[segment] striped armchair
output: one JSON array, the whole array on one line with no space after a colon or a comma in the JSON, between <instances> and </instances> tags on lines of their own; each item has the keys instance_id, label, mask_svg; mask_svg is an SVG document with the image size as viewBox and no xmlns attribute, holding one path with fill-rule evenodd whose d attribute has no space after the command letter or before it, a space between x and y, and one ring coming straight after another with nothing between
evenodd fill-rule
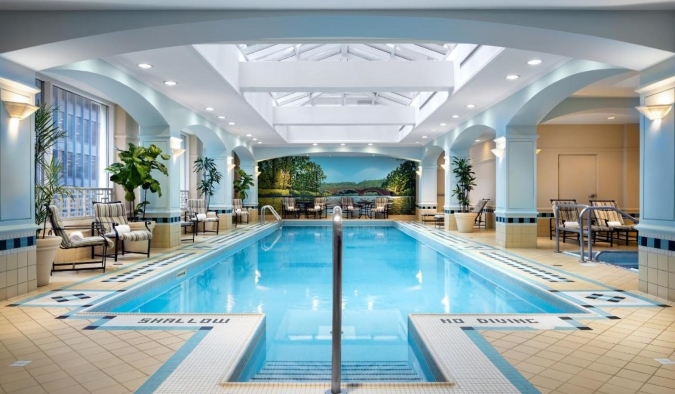
<instances>
[{"instance_id":1,"label":"striped armchair","mask_svg":"<svg viewBox=\"0 0 675 394\"><path fill-rule=\"evenodd\" d=\"M378 213L382 215L385 220L388 216L388 198L386 197L376 197L375 202L375 206L374 206L371 211L373 219Z\"/></svg>"},{"instance_id":2,"label":"striped armchair","mask_svg":"<svg viewBox=\"0 0 675 394\"><path fill-rule=\"evenodd\" d=\"M242 199L233 199L233 214L236 220L235 225L238 223L243 223L243 219L245 216L246 220L247 225L249 222L249 213L247 209L243 207L243 204Z\"/></svg>"},{"instance_id":3,"label":"striped armchair","mask_svg":"<svg viewBox=\"0 0 675 394\"><path fill-rule=\"evenodd\" d=\"M352 217L353 219L354 214L358 209L359 211L359 207L355 206L352 197L342 197L341 200L341 207L343 211L346 215L348 217Z\"/></svg>"},{"instance_id":4,"label":"striped armchair","mask_svg":"<svg viewBox=\"0 0 675 394\"><path fill-rule=\"evenodd\" d=\"M103 235L99 228L92 227L92 232L97 232L101 235L95 236L85 237L80 240L72 241L60 217L59 209L54 205L48 205L48 214L51 226L52 233L57 236L61 237L61 249L70 249L87 247L91 248L92 261L83 261L63 263L57 263L53 262L52 268L52 272L59 271L83 270L102 269L105 273L107 248L114 247L114 243ZM101 260L93 260L94 256L94 248L101 245L103 252L101 256ZM71 268L55 269L60 266L67 266ZM81 268L77 268L78 265L87 265L87 267ZM93 264L102 264L99 266L90 266Z\"/></svg>"},{"instance_id":5,"label":"striped armchair","mask_svg":"<svg viewBox=\"0 0 675 394\"><path fill-rule=\"evenodd\" d=\"M327 199L324 197L318 197L314 199L314 206L306 208L307 218L311 212L315 218L321 218L322 216L327 217Z\"/></svg>"},{"instance_id":6,"label":"striped armchair","mask_svg":"<svg viewBox=\"0 0 675 394\"><path fill-rule=\"evenodd\" d=\"M207 216L207 211L205 199L187 199L187 205L186 216L192 221L196 223L195 231L198 235L199 224L202 223L203 233L210 232L215 232L217 235L219 232L219 225L220 219L216 216ZM215 223L216 229L215 231L211 230L206 230L206 223Z\"/></svg>"},{"instance_id":7,"label":"striped armchair","mask_svg":"<svg viewBox=\"0 0 675 394\"><path fill-rule=\"evenodd\" d=\"M152 233L149 227L150 222L145 222L145 229L137 230L130 230L128 223L125 208L123 203L118 201L109 203L94 202L94 207L96 222L103 230L106 238L114 240L115 249L114 256L114 261L117 262L119 245L121 242L122 256L126 253L136 253L145 254L150 258L150 242L152 238ZM124 243L125 241L147 241L147 252L140 252L126 251Z\"/></svg>"}]
</instances>

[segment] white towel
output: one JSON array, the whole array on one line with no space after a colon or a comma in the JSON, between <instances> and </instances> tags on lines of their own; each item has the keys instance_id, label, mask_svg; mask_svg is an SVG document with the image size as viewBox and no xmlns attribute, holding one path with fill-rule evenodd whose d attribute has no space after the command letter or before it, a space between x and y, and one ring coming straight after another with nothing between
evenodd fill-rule
<instances>
[{"instance_id":1,"label":"white towel","mask_svg":"<svg viewBox=\"0 0 675 394\"><path fill-rule=\"evenodd\" d=\"M579 226L578 222L564 222L564 227L567 228L578 229L579 227Z\"/></svg>"},{"instance_id":2,"label":"white towel","mask_svg":"<svg viewBox=\"0 0 675 394\"><path fill-rule=\"evenodd\" d=\"M321 207L319 205L315 205L314 208L314 210L320 210Z\"/></svg>"},{"instance_id":3,"label":"white towel","mask_svg":"<svg viewBox=\"0 0 675 394\"><path fill-rule=\"evenodd\" d=\"M607 224L607 226L611 227L615 227L622 226L622 223L618 221L608 221Z\"/></svg>"},{"instance_id":4,"label":"white towel","mask_svg":"<svg viewBox=\"0 0 675 394\"><path fill-rule=\"evenodd\" d=\"M355 208L351 205L350 205L346 208L349 210L353 210Z\"/></svg>"},{"instance_id":5,"label":"white towel","mask_svg":"<svg viewBox=\"0 0 675 394\"><path fill-rule=\"evenodd\" d=\"M207 216L208 215L200 213L196 215L197 219L200 220L205 220Z\"/></svg>"},{"instance_id":6,"label":"white towel","mask_svg":"<svg viewBox=\"0 0 675 394\"><path fill-rule=\"evenodd\" d=\"M70 233L69 237L72 242L75 242L82 241L84 238L82 233L78 231L76 231L71 233Z\"/></svg>"},{"instance_id":7,"label":"white towel","mask_svg":"<svg viewBox=\"0 0 675 394\"><path fill-rule=\"evenodd\" d=\"M243 211L239 208L238 208L234 211L238 214L239 214Z\"/></svg>"},{"instance_id":8,"label":"white towel","mask_svg":"<svg viewBox=\"0 0 675 394\"><path fill-rule=\"evenodd\" d=\"M131 232L130 226L128 225L118 225L114 227L116 229L118 234L128 233Z\"/></svg>"}]
</instances>

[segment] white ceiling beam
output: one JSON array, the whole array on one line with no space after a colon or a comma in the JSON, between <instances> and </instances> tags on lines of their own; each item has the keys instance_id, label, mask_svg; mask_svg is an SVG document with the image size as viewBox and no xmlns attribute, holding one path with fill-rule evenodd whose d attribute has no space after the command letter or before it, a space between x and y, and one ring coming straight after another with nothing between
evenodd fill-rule
<instances>
[{"instance_id":1,"label":"white ceiling beam","mask_svg":"<svg viewBox=\"0 0 675 394\"><path fill-rule=\"evenodd\" d=\"M449 91L453 89L453 67L451 62L424 61L412 62L347 62L243 62L239 64L239 86L242 91L277 92L392 92Z\"/></svg>"},{"instance_id":2,"label":"white ceiling beam","mask_svg":"<svg viewBox=\"0 0 675 394\"><path fill-rule=\"evenodd\" d=\"M249 52L246 53L247 58L251 61L255 61L271 55L281 51L287 50L292 45L288 44L276 44L257 51Z\"/></svg>"},{"instance_id":3,"label":"white ceiling beam","mask_svg":"<svg viewBox=\"0 0 675 394\"><path fill-rule=\"evenodd\" d=\"M352 142L371 142L376 143L380 142L393 143L399 142L399 130L400 126L394 125L335 125L318 128L315 126L277 126L277 129L284 128L286 133L286 141L289 143L308 143L312 142L325 143Z\"/></svg>"},{"instance_id":4,"label":"white ceiling beam","mask_svg":"<svg viewBox=\"0 0 675 394\"><path fill-rule=\"evenodd\" d=\"M273 120L273 125L304 126L363 125L413 125L416 121L415 107L401 106L354 106L332 107L314 107L304 106L302 107L274 107Z\"/></svg>"}]
</instances>

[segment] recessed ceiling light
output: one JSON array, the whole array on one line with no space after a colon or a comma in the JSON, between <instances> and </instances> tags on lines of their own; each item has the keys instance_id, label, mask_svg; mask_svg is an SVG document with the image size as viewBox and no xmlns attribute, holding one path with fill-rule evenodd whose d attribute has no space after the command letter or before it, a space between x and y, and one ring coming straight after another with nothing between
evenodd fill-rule
<instances>
[{"instance_id":1,"label":"recessed ceiling light","mask_svg":"<svg viewBox=\"0 0 675 394\"><path fill-rule=\"evenodd\" d=\"M435 129L431 129L431 132L435 132L438 130Z\"/></svg>"},{"instance_id":2,"label":"recessed ceiling light","mask_svg":"<svg viewBox=\"0 0 675 394\"><path fill-rule=\"evenodd\" d=\"M316 146L318 145L318 143L314 143L311 145Z\"/></svg>"},{"instance_id":3,"label":"recessed ceiling light","mask_svg":"<svg viewBox=\"0 0 675 394\"><path fill-rule=\"evenodd\" d=\"M151 64L145 63L140 63L136 65L140 68L146 69L149 69L153 67Z\"/></svg>"},{"instance_id":4,"label":"recessed ceiling light","mask_svg":"<svg viewBox=\"0 0 675 394\"><path fill-rule=\"evenodd\" d=\"M507 75L505 78L509 80L514 80L519 78L521 76L514 74L510 74L512 75Z\"/></svg>"},{"instance_id":5,"label":"recessed ceiling light","mask_svg":"<svg viewBox=\"0 0 675 394\"><path fill-rule=\"evenodd\" d=\"M474 104L467 104L466 107L469 108L474 108L477 106Z\"/></svg>"},{"instance_id":6,"label":"recessed ceiling light","mask_svg":"<svg viewBox=\"0 0 675 394\"><path fill-rule=\"evenodd\" d=\"M208 111L212 111L215 109L212 107L206 107L205 110Z\"/></svg>"},{"instance_id":7,"label":"recessed ceiling light","mask_svg":"<svg viewBox=\"0 0 675 394\"><path fill-rule=\"evenodd\" d=\"M252 138L253 141L257 141L257 138Z\"/></svg>"},{"instance_id":8,"label":"recessed ceiling light","mask_svg":"<svg viewBox=\"0 0 675 394\"><path fill-rule=\"evenodd\" d=\"M235 122L229 122L228 125L233 126L235 125Z\"/></svg>"},{"instance_id":9,"label":"recessed ceiling light","mask_svg":"<svg viewBox=\"0 0 675 394\"><path fill-rule=\"evenodd\" d=\"M424 139L425 139L428 137L425 135L421 137Z\"/></svg>"},{"instance_id":10,"label":"recessed ceiling light","mask_svg":"<svg viewBox=\"0 0 675 394\"><path fill-rule=\"evenodd\" d=\"M611 120L615 119L615 117L613 116L611 116L606 119Z\"/></svg>"},{"instance_id":11,"label":"recessed ceiling light","mask_svg":"<svg viewBox=\"0 0 675 394\"><path fill-rule=\"evenodd\" d=\"M164 84L168 86L173 86L177 85L177 82L173 81L169 81L171 80L167 81L164 81Z\"/></svg>"},{"instance_id":12,"label":"recessed ceiling light","mask_svg":"<svg viewBox=\"0 0 675 394\"><path fill-rule=\"evenodd\" d=\"M542 60L538 59L533 59L529 61L526 63L529 65L538 65L542 63Z\"/></svg>"},{"instance_id":13,"label":"recessed ceiling light","mask_svg":"<svg viewBox=\"0 0 675 394\"><path fill-rule=\"evenodd\" d=\"M226 116L221 116L223 115L219 116L218 115L218 119L226 119Z\"/></svg>"},{"instance_id":14,"label":"recessed ceiling light","mask_svg":"<svg viewBox=\"0 0 675 394\"><path fill-rule=\"evenodd\" d=\"M256 143L261 144L262 144L262 141L259 141Z\"/></svg>"},{"instance_id":15,"label":"recessed ceiling light","mask_svg":"<svg viewBox=\"0 0 675 394\"><path fill-rule=\"evenodd\" d=\"M452 118L456 118L454 119L461 117L458 115L452 115Z\"/></svg>"},{"instance_id":16,"label":"recessed ceiling light","mask_svg":"<svg viewBox=\"0 0 675 394\"><path fill-rule=\"evenodd\" d=\"M246 137L250 137L253 135L249 133L250 134L246 134Z\"/></svg>"},{"instance_id":17,"label":"recessed ceiling light","mask_svg":"<svg viewBox=\"0 0 675 394\"><path fill-rule=\"evenodd\" d=\"M342 146L343 146L347 145L344 143L339 144Z\"/></svg>"},{"instance_id":18,"label":"recessed ceiling light","mask_svg":"<svg viewBox=\"0 0 675 394\"><path fill-rule=\"evenodd\" d=\"M415 144L419 144L420 142L419 141L415 141Z\"/></svg>"},{"instance_id":19,"label":"recessed ceiling light","mask_svg":"<svg viewBox=\"0 0 675 394\"><path fill-rule=\"evenodd\" d=\"M368 146L372 146L373 144L372 143L368 143Z\"/></svg>"},{"instance_id":20,"label":"recessed ceiling light","mask_svg":"<svg viewBox=\"0 0 675 394\"><path fill-rule=\"evenodd\" d=\"M440 126L445 126L448 124L444 123L440 123Z\"/></svg>"},{"instance_id":21,"label":"recessed ceiling light","mask_svg":"<svg viewBox=\"0 0 675 394\"><path fill-rule=\"evenodd\" d=\"M476 139L475 142L480 142L480 139Z\"/></svg>"}]
</instances>

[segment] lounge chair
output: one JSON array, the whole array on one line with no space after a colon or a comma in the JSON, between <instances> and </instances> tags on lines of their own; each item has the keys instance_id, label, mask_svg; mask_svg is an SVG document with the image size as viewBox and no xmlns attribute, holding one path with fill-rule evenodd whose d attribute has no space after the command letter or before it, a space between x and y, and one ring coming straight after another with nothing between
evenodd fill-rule
<instances>
[{"instance_id":1,"label":"lounge chair","mask_svg":"<svg viewBox=\"0 0 675 394\"><path fill-rule=\"evenodd\" d=\"M317 218L317 214L319 219L323 217L327 217L327 199L324 197L318 197L314 199L314 206L306 208L306 217L308 218L310 214L314 214L314 217Z\"/></svg>"},{"instance_id":2,"label":"lounge chair","mask_svg":"<svg viewBox=\"0 0 675 394\"><path fill-rule=\"evenodd\" d=\"M476 217L474 223L474 227L476 226L486 228L486 221L484 215L484 210L486 206L490 199L481 199L474 207L471 212L476 213Z\"/></svg>"},{"instance_id":3,"label":"lounge chair","mask_svg":"<svg viewBox=\"0 0 675 394\"><path fill-rule=\"evenodd\" d=\"M84 261L61 263L53 263L51 272L60 271L87 270L102 269L105 273L106 265L107 247L114 247L113 241L104 237L100 227L94 226L93 231L96 235L88 237L84 237L79 240L71 240L70 235L66 232L67 227L63 225L58 208L54 205L49 205L47 210L53 234L62 238L60 249L91 248L92 261ZM102 251L101 260L93 260L95 256L94 248L98 246L102 247ZM86 265L88 267L78 268L77 265ZM68 268L55 269L64 266L72 267ZM94 264L100 264L100 266L91 266Z\"/></svg>"},{"instance_id":4,"label":"lounge chair","mask_svg":"<svg viewBox=\"0 0 675 394\"><path fill-rule=\"evenodd\" d=\"M93 202L96 221L96 225L100 226L103 230L106 238L113 240L114 244L114 261L117 262L119 245L121 242L122 256L126 253L136 253L145 254L150 258L150 245L152 237L152 233L149 227L150 221L145 221L145 229L137 230L131 230L128 223L125 208L123 203L118 201L109 203ZM141 252L127 251L125 248L125 241L147 241L147 252Z\"/></svg>"},{"instance_id":5,"label":"lounge chair","mask_svg":"<svg viewBox=\"0 0 675 394\"><path fill-rule=\"evenodd\" d=\"M386 197L376 197L374 206L371 210L372 219L373 218L375 218L378 213L382 215L385 220L388 216L388 200L390 200Z\"/></svg>"},{"instance_id":6,"label":"lounge chair","mask_svg":"<svg viewBox=\"0 0 675 394\"><path fill-rule=\"evenodd\" d=\"M579 227L580 212L576 206L571 206L577 204L575 199L550 199L554 213L554 218L552 218L553 226L557 227L559 232L563 234L563 244L567 238L576 239L578 243L583 241L583 236L591 236L593 242L603 240L609 242L612 247L613 243L612 228L591 224L591 234L588 234L587 223L583 223L583 228ZM557 217L555 216L556 210L556 205L558 208Z\"/></svg>"},{"instance_id":7,"label":"lounge chair","mask_svg":"<svg viewBox=\"0 0 675 394\"><path fill-rule=\"evenodd\" d=\"M625 241L627 245L631 239L637 242L638 236L638 231L634 225L629 225L625 224L623 217L620 213L613 210L593 210L593 213L598 224L604 226L612 228L612 233L617 235L617 239ZM589 200L591 206L604 206L618 209L615 200L599 200ZM633 237L629 236L632 232ZM620 237L623 233L624 238Z\"/></svg>"},{"instance_id":8,"label":"lounge chair","mask_svg":"<svg viewBox=\"0 0 675 394\"><path fill-rule=\"evenodd\" d=\"M354 203L352 197L342 197L341 200L341 207L346 216L349 218L349 217L353 218L355 212L359 210L359 207L354 205ZM360 213L359 216L360 218Z\"/></svg>"},{"instance_id":9,"label":"lounge chair","mask_svg":"<svg viewBox=\"0 0 675 394\"><path fill-rule=\"evenodd\" d=\"M187 208L186 213L188 218L195 223L195 232L198 236L199 228L199 224L202 223L203 233L210 232L215 232L217 235L219 232L219 225L220 219L216 216L207 216L207 211L206 206L205 199L187 199ZM206 230L206 223L215 223L216 229L215 231L211 230Z\"/></svg>"},{"instance_id":10,"label":"lounge chair","mask_svg":"<svg viewBox=\"0 0 675 394\"><path fill-rule=\"evenodd\" d=\"M283 197L282 202L282 215L285 219L286 215L287 215L291 214L297 218L299 217L300 213L300 209L296 205L296 203L295 198L291 197Z\"/></svg>"},{"instance_id":11,"label":"lounge chair","mask_svg":"<svg viewBox=\"0 0 675 394\"><path fill-rule=\"evenodd\" d=\"M236 220L235 221L235 227L237 223L243 223L243 218L245 217L246 218L246 222L248 225L249 221L249 214L248 210L243 207L243 204L242 199L233 199L233 214Z\"/></svg>"}]
</instances>

